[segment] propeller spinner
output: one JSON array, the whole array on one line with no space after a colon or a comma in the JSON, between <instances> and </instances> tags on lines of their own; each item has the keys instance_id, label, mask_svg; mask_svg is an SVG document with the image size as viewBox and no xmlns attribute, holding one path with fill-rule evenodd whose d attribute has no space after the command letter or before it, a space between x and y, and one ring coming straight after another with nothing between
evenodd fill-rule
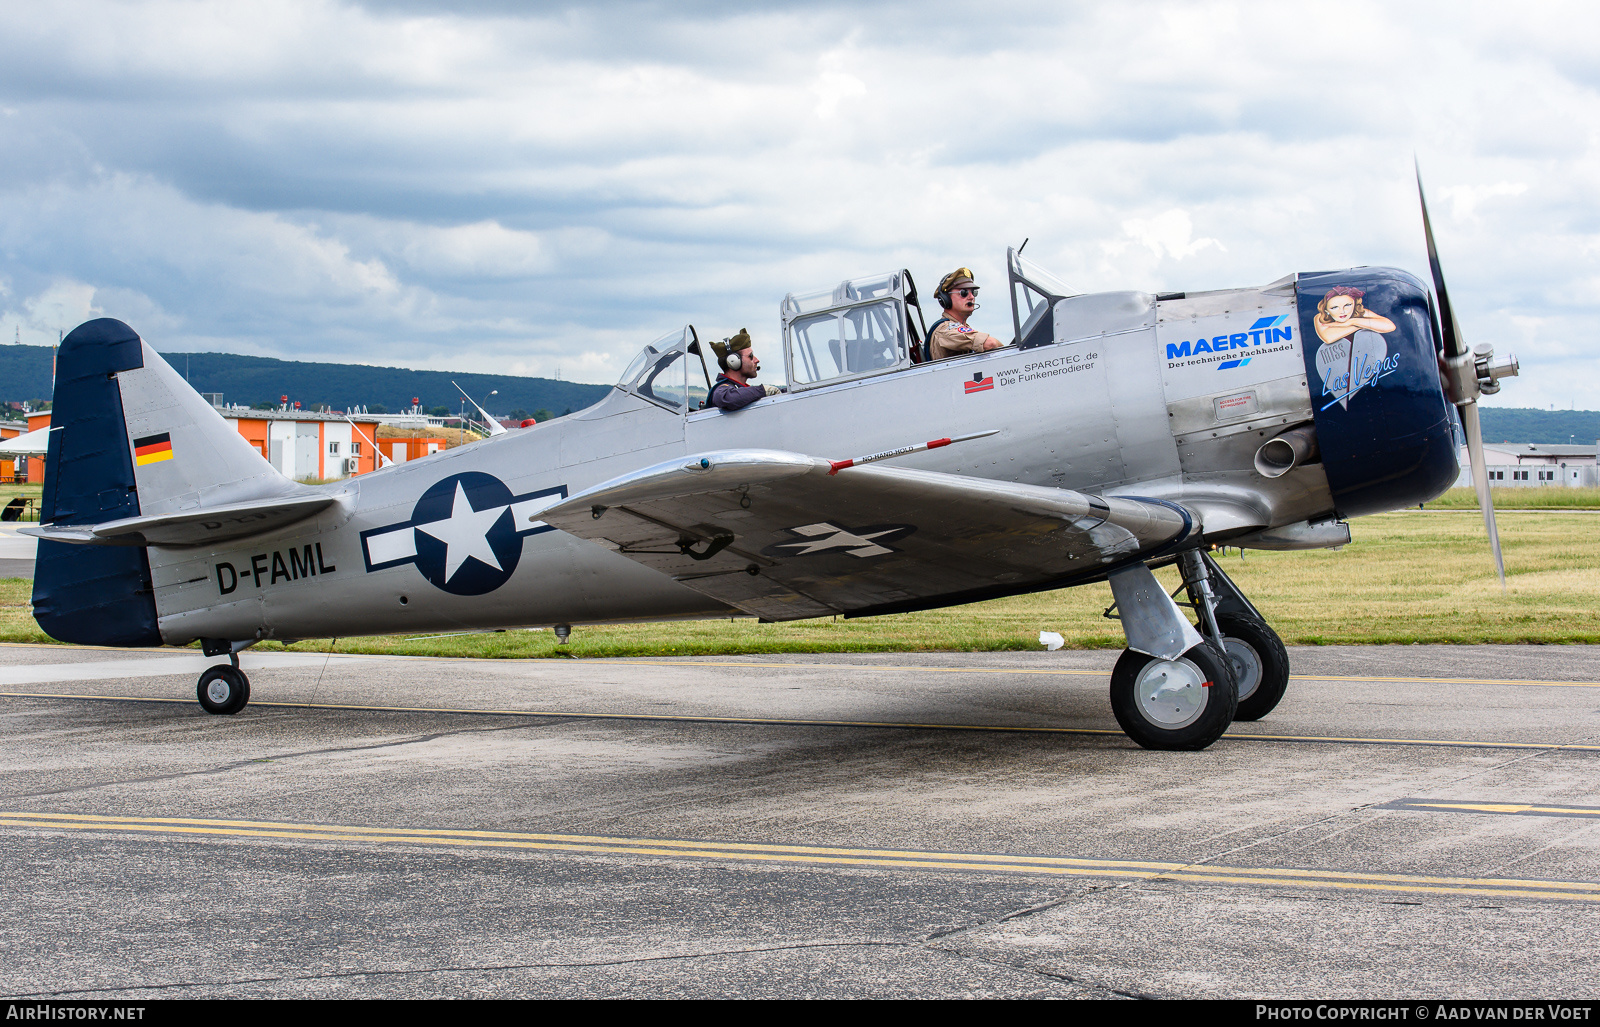
<instances>
[{"instance_id":1,"label":"propeller spinner","mask_svg":"<svg viewBox=\"0 0 1600 1027\"><path fill-rule=\"evenodd\" d=\"M1441 378L1447 396L1458 409L1465 434L1473 480L1501 585L1505 585L1504 563L1487 476L1480 417L1477 401L1481 394L1493 394L1499 391L1499 379L1517 375L1520 368L1514 355L1496 363L1491 344L1480 344L1469 353L1465 347L1448 295L1435 244L1418 165L1417 180L1429 261L1438 307Z\"/></svg>"}]
</instances>

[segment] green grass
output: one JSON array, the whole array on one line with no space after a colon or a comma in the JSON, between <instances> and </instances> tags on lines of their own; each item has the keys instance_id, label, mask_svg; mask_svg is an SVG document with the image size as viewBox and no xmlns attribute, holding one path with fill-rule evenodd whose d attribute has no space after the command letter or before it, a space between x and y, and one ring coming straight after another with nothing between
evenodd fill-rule
<instances>
[{"instance_id":1,"label":"green grass","mask_svg":"<svg viewBox=\"0 0 1600 1027\"><path fill-rule=\"evenodd\" d=\"M1521 488L1511 487L1491 487L1491 499L1496 509L1600 509L1600 488L1572 488L1555 486ZM1426 504L1427 509L1479 509L1475 490L1469 488L1452 488L1437 499Z\"/></svg>"},{"instance_id":2,"label":"green grass","mask_svg":"<svg viewBox=\"0 0 1600 1027\"><path fill-rule=\"evenodd\" d=\"M30 483L21 485L13 484L0 484L0 508L2 508L16 496L32 497L34 503L30 511L31 519L37 519L39 503L42 495L42 485Z\"/></svg>"},{"instance_id":3,"label":"green grass","mask_svg":"<svg viewBox=\"0 0 1600 1027\"><path fill-rule=\"evenodd\" d=\"M1353 524L1354 542L1343 550L1282 553L1228 550L1221 563L1289 644L1524 643L1600 643L1600 516L1512 512L1500 518L1509 587L1501 593L1476 510L1435 514L1403 512L1364 518ZM1111 600L1108 586L1100 584L920 613L851 620L829 618L774 624L735 620L574 627L570 646L559 647L549 631L513 631L425 637L369 637L338 640L339 652L499 658L724 655L747 653L1037 650L1039 630L1058 631L1074 648L1121 648L1121 627L1100 615ZM0 580L0 642L49 642L28 613L29 582ZM329 642L312 640L289 647L297 651L324 651ZM1173 588L1176 573L1169 568L1159 574ZM258 648L281 651L283 645L271 641Z\"/></svg>"}]
</instances>

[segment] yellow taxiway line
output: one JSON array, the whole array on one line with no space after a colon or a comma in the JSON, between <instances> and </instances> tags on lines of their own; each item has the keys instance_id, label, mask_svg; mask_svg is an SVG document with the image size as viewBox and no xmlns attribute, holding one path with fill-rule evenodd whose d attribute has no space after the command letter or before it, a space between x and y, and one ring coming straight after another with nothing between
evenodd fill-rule
<instances>
[{"instance_id":1,"label":"yellow taxiway line","mask_svg":"<svg viewBox=\"0 0 1600 1027\"><path fill-rule=\"evenodd\" d=\"M1453 801L1415 799L1402 799L1383 804L1377 808L1402 811L1434 812L1439 811L1564 817L1582 819L1600 819L1600 807L1558 806L1514 803Z\"/></svg>"},{"instance_id":2,"label":"yellow taxiway line","mask_svg":"<svg viewBox=\"0 0 1600 1027\"><path fill-rule=\"evenodd\" d=\"M1013 733L1123 737L1122 730L1047 726L865 721L850 720L668 714L619 712L615 713L526 709L364 705L331 703L251 701L251 706L267 708L417 714L450 714L579 720L622 721L786 727L879 729ZM1380 745L1423 747L1515 749L1558 751L1600 751L1600 744L1520 741L1265 734L1249 732L1231 732L1220 736L1224 741ZM106 701L190 705L192 700L179 698L0 691L0 698Z\"/></svg>"},{"instance_id":3,"label":"yellow taxiway line","mask_svg":"<svg viewBox=\"0 0 1600 1027\"><path fill-rule=\"evenodd\" d=\"M139 817L18 811L0 811L0 828L170 835L207 838L356 843L529 850L583 854L751 861L795 865L871 867L1137 879L1216 884L1314 887L1323 889L1522 898L1600 903L1600 883L1583 881L1457 877L1272 867L1247 867L1159 861L1082 859L1058 856L789 845L713 840L666 839L421 828L392 828L326 824L173 817Z\"/></svg>"}]
</instances>

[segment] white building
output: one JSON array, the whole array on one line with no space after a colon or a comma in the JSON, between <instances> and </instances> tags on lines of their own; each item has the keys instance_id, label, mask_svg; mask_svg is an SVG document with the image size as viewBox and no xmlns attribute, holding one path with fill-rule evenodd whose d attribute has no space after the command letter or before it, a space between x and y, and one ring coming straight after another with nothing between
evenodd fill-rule
<instances>
[{"instance_id":1,"label":"white building","mask_svg":"<svg viewBox=\"0 0 1600 1027\"><path fill-rule=\"evenodd\" d=\"M1485 443L1485 458L1489 483L1495 487L1540 487L1544 486L1587 487L1600 486L1600 442L1590 445L1504 443ZM1456 486L1473 487L1470 462L1466 448L1462 447L1458 455L1461 469Z\"/></svg>"},{"instance_id":2,"label":"white building","mask_svg":"<svg viewBox=\"0 0 1600 1027\"><path fill-rule=\"evenodd\" d=\"M281 473L293 479L339 479L374 470L376 465L375 437L378 420L374 415L345 415L299 410L256 410L239 406L218 406L217 411Z\"/></svg>"}]
</instances>

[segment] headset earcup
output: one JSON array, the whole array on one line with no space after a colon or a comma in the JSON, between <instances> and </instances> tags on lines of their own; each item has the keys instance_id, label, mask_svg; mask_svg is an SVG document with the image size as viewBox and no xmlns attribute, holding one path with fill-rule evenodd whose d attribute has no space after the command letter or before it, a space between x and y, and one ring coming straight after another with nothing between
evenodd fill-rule
<instances>
[{"instance_id":1,"label":"headset earcup","mask_svg":"<svg viewBox=\"0 0 1600 1027\"><path fill-rule=\"evenodd\" d=\"M742 358L740 352L733 351L726 354L723 360L724 369L734 371L739 371L742 367Z\"/></svg>"}]
</instances>

